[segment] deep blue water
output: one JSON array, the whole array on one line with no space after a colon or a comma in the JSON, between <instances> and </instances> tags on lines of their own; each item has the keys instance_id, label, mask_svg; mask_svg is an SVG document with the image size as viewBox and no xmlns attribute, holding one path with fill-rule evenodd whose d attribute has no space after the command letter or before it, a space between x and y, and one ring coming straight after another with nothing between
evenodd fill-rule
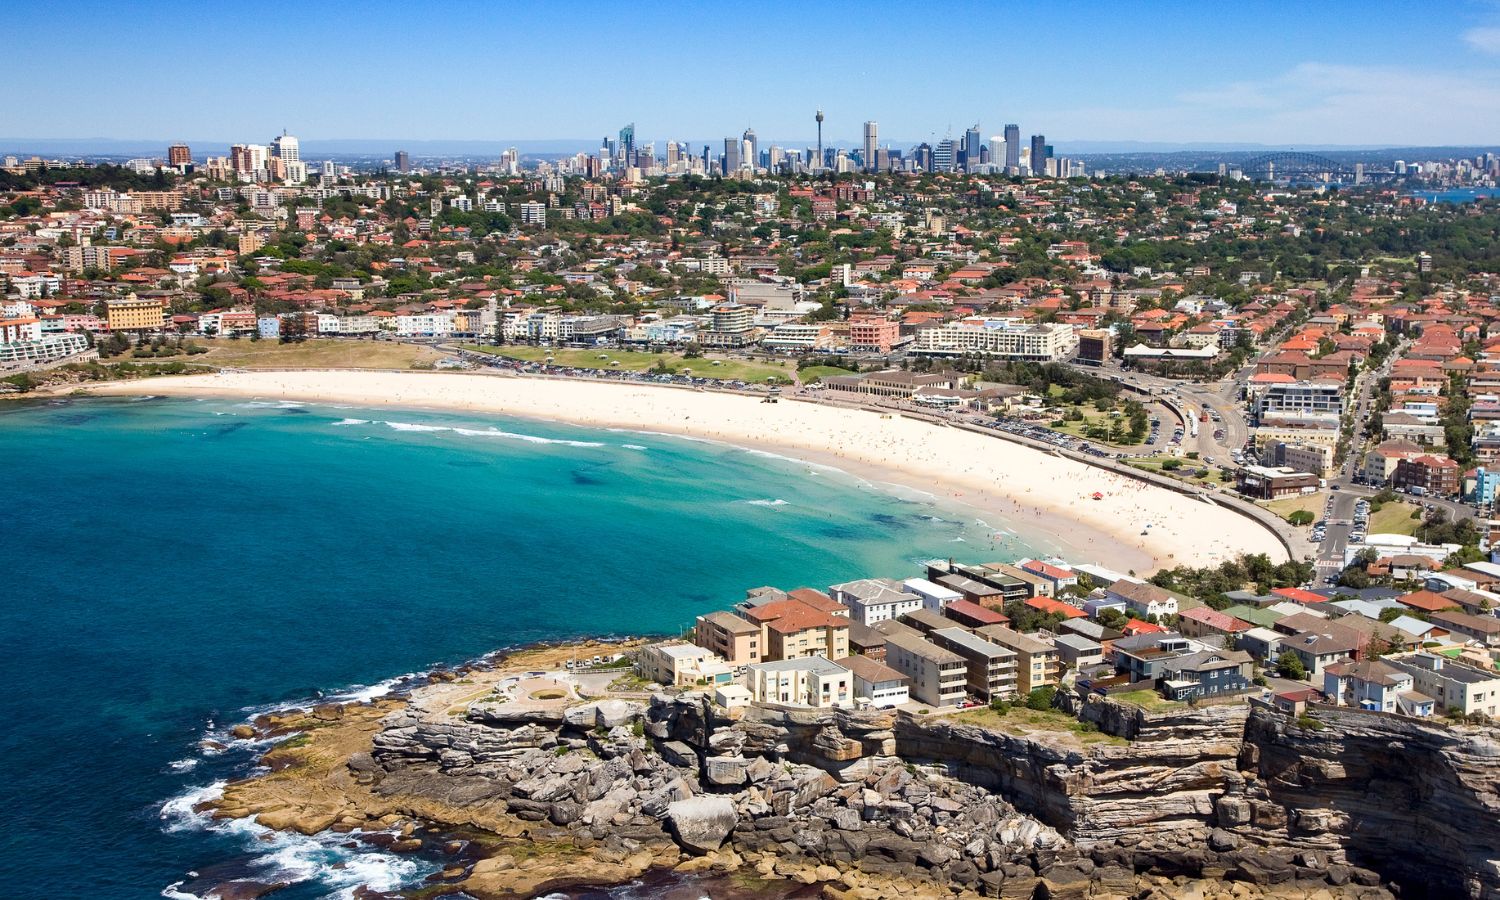
<instances>
[{"instance_id":1,"label":"deep blue water","mask_svg":"<svg viewBox=\"0 0 1500 900\"><path fill-rule=\"evenodd\" d=\"M1469 202L1482 198L1490 198L1500 196L1500 188L1475 188L1452 188L1441 190L1414 191L1412 195L1429 202L1459 204Z\"/></svg>"},{"instance_id":2,"label":"deep blue water","mask_svg":"<svg viewBox=\"0 0 1500 900\"><path fill-rule=\"evenodd\" d=\"M0 722L1 896L153 898L194 870L229 862L255 875L300 881L277 898L329 897L367 880L386 889L425 873L420 861L368 853L352 860L331 841L265 836L243 823L210 831L186 811L193 791L244 772L254 748L206 756L197 743L268 707L354 687L530 641L587 635L673 632L760 584L820 586L864 575L910 576L918 560L981 550L986 559L1016 556L1026 548L994 544L992 531L962 513L886 493L849 476L753 452L684 439L472 416L223 401L87 400L17 406L0 411L0 510L6 558L0 614Z\"/></svg>"}]
</instances>

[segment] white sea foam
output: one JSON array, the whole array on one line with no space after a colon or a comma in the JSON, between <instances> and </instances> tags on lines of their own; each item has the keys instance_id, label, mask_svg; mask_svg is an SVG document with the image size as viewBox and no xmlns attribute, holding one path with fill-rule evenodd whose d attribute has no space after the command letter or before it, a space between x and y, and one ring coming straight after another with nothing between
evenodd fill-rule
<instances>
[{"instance_id":1,"label":"white sea foam","mask_svg":"<svg viewBox=\"0 0 1500 900\"><path fill-rule=\"evenodd\" d=\"M179 881L169 885L160 892L160 896L173 900L202 900L199 896L195 894L186 893L179 890L183 883Z\"/></svg>"},{"instance_id":2,"label":"white sea foam","mask_svg":"<svg viewBox=\"0 0 1500 900\"><path fill-rule=\"evenodd\" d=\"M552 444L579 447L603 447L604 443L549 438L494 429L469 429L456 427L452 429L455 433L466 436L499 438L517 440L540 444Z\"/></svg>"},{"instance_id":3,"label":"white sea foam","mask_svg":"<svg viewBox=\"0 0 1500 900\"><path fill-rule=\"evenodd\" d=\"M384 424L396 431L409 432L444 432L453 430L447 426L438 426L419 423L411 423L390 421L386 421Z\"/></svg>"},{"instance_id":4,"label":"white sea foam","mask_svg":"<svg viewBox=\"0 0 1500 900\"><path fill-rule=\"evenodd\" d=\"M345 418L337 422L331 423L335 426L354 426L368 424L369 420L353 418Z\"/></svg>"},{"instance_id":5,"label":"white sea foam","mask_svg":"<svg viewBox=\"0 0 1500 900\"><path fill-rule=\"evenodd\" d=\"M248 401L243 403L233 404L239 408L245 408L284 409L303 408L308 404L297 401L280 400L278 401Z\"/></svg>"},{"instance_id":6,"label":"white sea foam","mask_svg":"<svg viewBox=\"0 0 1500 900\"><path fill-rule=\"evenodd\" d=\"M191 789L163 803L160 814L166 831L196 829L237 838L249 852L257 854L249 865L266 872L262 878L295 883L315 880L335 892L332 896L352 899L359 887L364 886L376 891L392 891L411 884L435 867L429 862L368 847L351 850L344 847L352 835L328 833L309 836L271 830L250 819L215 820L193 808L221 796L226 782L220 782ZM174 899L192 896L179 891L183 882L176 882L161 891L161 896Z\"/></svg>"},{"instance_id":7,"label":"white sea foam","mask_svg":"<svg viewBox=\"0 0 1500 900\"><path fill-rule=\"evenodd\" d=\"M621 446L626 449L636 450L640 451L644 451L648 449L647 447L641 445L633 444L622 444Z\"/></svg>"},{"instance_id":8,"label":"white sea foam","mask_svg":"<svg viewBox=\"0 0 1500 900\"><path fill-rule=\"evenodd\" d=\"M227 782L220 780L207 785L191 788L163 803L159 812L159 817L162 821L164 830L174 832L204 827L211 822L208 816L195 810L200 804L221 798Z\"/></svg>"},{"instance_id":9,"label":"white sea foam","mask_svg":"<svg viewBox=\"0 0 1500 900\"><path fill-rule=\"evenodd\" d=\"M775 499L759 499L742 501L748 505L770 507L776 507L788 505L787 500L777 498Z\"/></svg>"},{"instance_id":10,"label":"white sea foam","mask_svg":"<svg viewBox=\"0 0 1500 900\"><path fill-rule=\"evenodd\" d=\"M336 702L340 703L357 702L368 702L388 694L399 684L405 680L416 677L417 673L409 673L369 685L357 685L331 694L317 702Z\"/></svg>"},{"instance_id":11,"label":"white sea foam","mask_svg":"<svg viewBox=\"0 0 1500 900\"><path fill-rule=\"evenodd\" d=\"M200 761L198 758L185 758L169 763L169 768L175 772L186 772L196 767Z\"/></svg>"}]
</instances>

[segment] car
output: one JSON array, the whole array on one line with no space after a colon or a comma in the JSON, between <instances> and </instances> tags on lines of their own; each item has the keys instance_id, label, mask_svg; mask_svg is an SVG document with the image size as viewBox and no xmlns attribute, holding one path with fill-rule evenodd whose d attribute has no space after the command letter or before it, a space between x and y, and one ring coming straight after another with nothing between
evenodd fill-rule
<instances>
[{"instance_id":1,"label":"car","mask_svg":"<svg viewBox=\"0 0 1500 900\"><path fill-rule=\"evenodd\" d=\"M1330 485L1330 490L1335 491L1341 490L1341 486L1338 484Z\"/></svg>"}]
</instances>

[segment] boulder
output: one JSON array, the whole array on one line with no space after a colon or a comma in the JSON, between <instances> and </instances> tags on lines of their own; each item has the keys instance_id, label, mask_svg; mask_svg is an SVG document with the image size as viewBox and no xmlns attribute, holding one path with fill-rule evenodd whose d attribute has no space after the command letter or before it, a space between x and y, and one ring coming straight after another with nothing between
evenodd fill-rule
<instances>
[{"instance_id":1,"label":"boulder","mask_svg":"<svg viewBox=\"0 0 1500 900\"><path fill-rule=\"evenodd\" d=\"M708 783L723 787L739 787L747 783L750 762L742 757L734 757L707 757L704 762L704 777Z\"/></svg>"},{"instance_id":2,"label":"boulder","mask_svg":"<svg viewBox=\"0 0 1500 900\"><path fill-rule=\"evenodd\" d=\"M630 724L643 716L646 710L641 704L617 699L609 699L568 708L563 714L563 721L568 725L578 728L597 728L606 730Z\"/></svg>"},{"instance_id":3,"label":"boulder","mask_svg":"<svg viewBox=\"0 0 1500 900\"><path fill-rule=\"evenodd\" d=\"M705 853L717 850L739 822L733 801L729 797L713 796L696 796L670 803L667 808L666 817L673 837L682 848L692 853Z\"/></svg>"}]
</instances>

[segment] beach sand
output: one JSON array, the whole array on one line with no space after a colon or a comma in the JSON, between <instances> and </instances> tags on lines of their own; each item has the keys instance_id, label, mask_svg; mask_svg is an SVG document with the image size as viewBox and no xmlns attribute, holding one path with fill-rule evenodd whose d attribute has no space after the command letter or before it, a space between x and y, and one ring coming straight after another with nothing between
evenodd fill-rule
<instances>
[{"instance_id":1,"label":"beach sand","mask_svg":"<svg viewBox=\"0 0 1500 900\"><path fill-rule=\"evenodd\" d=\"M1072 562L1090 562L1143 575L1162 567L1208 565L1246 553L1264 553L1278 563L1288 557L1280 541L1267 528L1233 511L1134 479L1006 440L869 411L801 402L763 403L753 397L633 383L515 377L485 374L308 370L223 373L107 383L88 387L88 394L254 398L495 413L585 425L684 435L766 450L816 464L834 466L875 483L929 493L939 504L966 507L995 527L1008 527L1034 548L1057 553Z\"/></svg>"}]
</instances>

